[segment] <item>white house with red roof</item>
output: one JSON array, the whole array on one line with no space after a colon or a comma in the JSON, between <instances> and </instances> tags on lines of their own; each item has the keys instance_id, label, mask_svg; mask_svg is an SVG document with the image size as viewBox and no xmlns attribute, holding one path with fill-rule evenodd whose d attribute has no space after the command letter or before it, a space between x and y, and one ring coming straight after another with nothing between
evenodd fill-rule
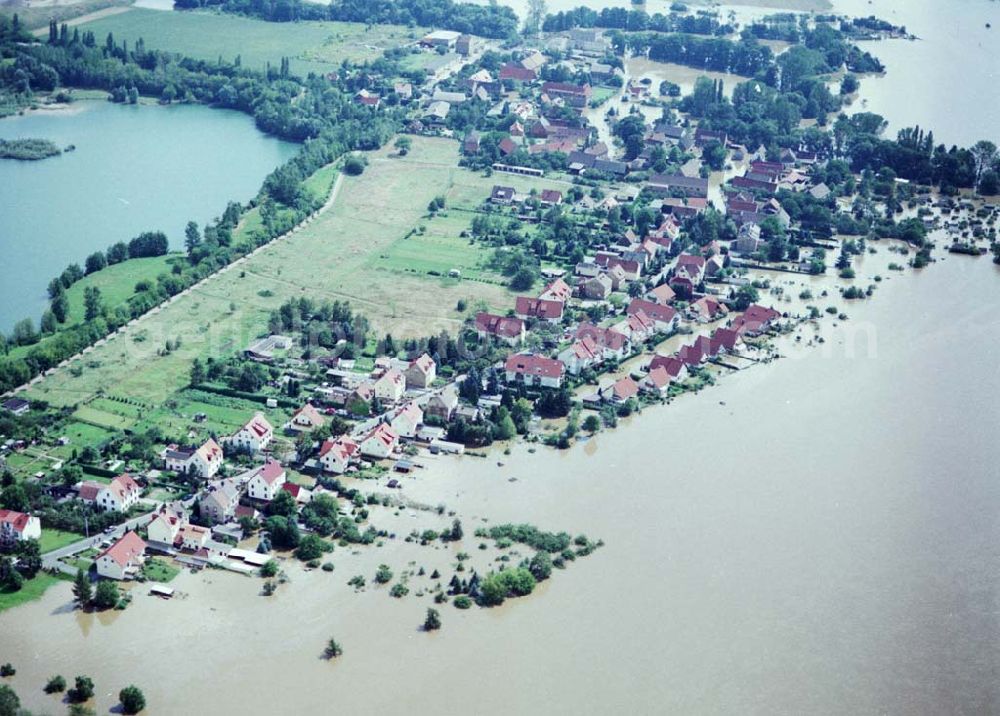
<instances>
[{"instance_id":1,"label":"white house with red roof","mask_svg":"<svg viewBox=\"0 0 1000 716\"><path fill-rule=\"evenodd\" d=\"M310 403L306 403L295 412L286 427L296 432L309 432L325 425L327 419Z\"/></svg>"},{"instance_id":2,"label":"white house with red roof","mask_svg":"<svg viewBox=\"0 0 1000 716\"><path fill-rule=\"evenodd\" d=\"M647 368L650 373L661 368L665 370L671 381L675 382L684 378L687 372L685 363L675 355L667 356L659 355L655 355Z\"/></svg>"},{"instance_id":3,"label":"white house with red roof","mask_svg":"<svg viewBox=\"0 0 1000 716\"><path fill-rule=\"evenodd\" d=\"M411 401L392 411L388 417L388 423L399 437L411 438L415 437L418 429L423 422L424 414L420 406L416 402Z\"/></svg>"},{"instance_id":4,"label":"white house with red roof","mask_svg":"<svg viewBox=\"0 0 1000 716\"><path fill-rule=\"evenodd\" d=\"M399 370L393 369L389 369L379 378L373 384L374 395L381 400L391 402L397 402L403 397L406 387L406 380L403 374Z\"/></svg>"},{"instance_id":5,"label":"white house with red roof","mask_svg":"<svg viewBox=\"0 0 1000 716\"><path fill-rule=\"evenodd\" d=\"M704 296L688 306L687 312L690 318L701 323L707 323L726 316L729 312L728 308L722 303L716 299L710 296Z\"/></svg>"},{"instance_id":6,"label":"white house with red roof","mask_svg":"<svg viewBox=\"0 0 1000 716\"><path fill-rule=\"evenodd\" d=\"M273 428L261 412L259 412L227 440L227 444L230 448L248 451L253 454L266 449L272 440L274 433Z\"/></svg>"},{"instance_id":7,"label":"white house with red roof","mask_svg":"<svg viewBox=\"0 0 1000 716\"><path fill-rule=\"evenodd\" d=\"M359 441L360 453L365 456L380 459L386 458L395 450L398 443L398 436L390 426L384 423L380 423Z\"/></svg>"},{"instance_id":8,"label":"white house with red roof","mask_svg":"<svg viewBox=\"0 0 1000 716\"><path fill-rule=\"evenodd\" d=\"M537 385L556 388L560 387L566 370L564 364L558 360L532 354L514 354L507 357L505 364L506 379L508 383L521 382L528 386Z\"/></svg>"},{"instance_id":9,"label":"white house with red roof","mask_svg":"<svg viewBox=\"0 0 1000 716\"><path fill-rule=\"evenodd\" d=\"M178 516L165 511L161 511L155 515L150 522L146 526L148 542L172 547L175 543L184 521Z\"/></svg>"},{"instance_id":10,"label":"white house with red roof","mask_svg":"<svg viewBox=\"0 0 1000 716\"><path fill-rule=\"evenodd\" d=\"M296 483L287 482L282 485L282 491L290 494L295 499L296 503L301 505L308 504L312 498L312 492L305 487Z\"/></svg>"},{"instance_id":11,"label":"white house with red roof","mask_svg":"<svg viewBox=\"0 0 1000 716\"><path fill-rule=\"evenodd\" d=\"M561 278L557 278L548 285L539 297L540 299L558 301L565 303L572 297L572 288Z\"/></svg>"},{"instance_id":12,"label":"white house with red roof","mask_svg":"<svg viewBox=\"0 0 1000 716\"><path fill-rule=\"evenodd\" d=\"M436 363L427 353L423 353L422 355L410 362L404 372L405 386L408 389L414 388L419 389L425 389L431 386L436 378Z\"/></svg>"},{"instance_id":13,"label":"white house with red roof","mask_svg":"<svg viewBox=\"0 0 1000 716\"><path fill-rule=\"evenodd\" d=\"M642 311L653 321L656 332L663 333L669 333L677 329L680 321L680 317L676 309L668 305L664 305L638 298L633 298L625 312L630 316Z\"/></svg>"},{"instance_id":14,"label":"white house with red roof","mask_svg":"<svg viewBox=\"0 0 1000 716\"><path fill-rule=\"evenodd\" d=\"M520 318L501 316L484 312L480 312L475 315L475 328L480 339L489 336L495 337L509 345L518 345L524 342L525 336L525 324Z\"/></svg>"},{"instance_id":15,"label":"white house with red roof","mask_svg":"<svg viewBox=\"0 0 1000 716\"><path fill-rule=\"evenodd\" d=\"M347 469L351 462L356 459L360 452L359 445L349 437L341 436L337 438L324 440L319 452L319 461L324 471L342 475Z\"/></svg>"},{"instance_id":16,"label":"white house with red roof","mask_svg":"<svg viewBox=\"0 0 1000 716\"><path fill-rule=\"evenodd\" d=\"M29 539L41 539L41 524L39 518L17 511L5 509L0 509L0 545L7 547L18 541Z\"/></svg>"},{"instance_id":17,"label":"white house with red roof","mask_svg":"<svg viewBox=\"0 0 1000 716\"><path fill-rule=\"evenodd\" d=\"M178 536L181 548L195 552L204 547L209 541L211 536L211 532L208 528L197 525L187 524L180 528Z\"/></svg>"},{"instance_id":18,"label":"white house with red roof","mask_svg":"<svg viewBox=\"0 0 1000 716\"><path fill-rule=\"evenodd\" d=\"M522 319L535 318L552 323L559 322L562 318L565 302L558 300L553 300L523 296L517 296L515 302L515 315Z\"/></svg>"},{"instance_id":19,"label":"white house with red roof","mask_svg":"<svg viewBox=\"0 0 1000 716\"><path fill-rule=\"evenodd\" d=\"M204 478L210 478L216 474L223 464L223 450L214 439L210 438L199 447L179 447L175 445L169 445L163 453L165 469L180 473L191 474Z\"/></svg>"},{"instance_id":20,"label":"white house with red roof","mask_svg":"<svg viewBox=\"0 0 1000 716\"><path fill-rule=\"evenodd\" d=\"M577 339L588 337L592 339L602 351L602 357L606 359L623 360L631 353L631 341L628 335L613 329L596 326L585 321L579 325L575 333Z\"/></svg>"},{"instance_id":21,"label":"white house with red roof","mask_svg":"<svg viewBox=\"0 0 1000 716\"><path fill-rule=\"evenodd\" d=\"M642 390L653 394L660 397L666 396L673 379L664 367L660 366L649 371L649 372L642 381L640 386Z\"/></svg>"},{"instance_id":22,"label":"white house with red roof","mask_svg":"<svg viewBox=\"0 0 1000 716\"><path fill-rule=\"evenodd\" d=\"M141 493L141 489L137 482L126 472L112 479L110 483L101 487L90 501L104 511L111 511L126 512L138 502ZM92 489L87 482L80 487L87 486L87 495L92 494ZM83 499L84 490L81 488L81 499Z\"/></svg>"},{"instance_id":23,"label":"white house with red roof","mask_svg":"<svg viewBox=\"0 0 1000 716\"><path fill-rule=\"evenodd\" d=\"M142 567L146 544L135 531L129 531L96 558L95 562L97 574L102 577L118 580L123 580L135 576Z\"/></svg>"},{"instance_id":24,"label":"white house with red roof","mask_svg":"<svg viewBox=\"0 0 1000 716\"><path fill-rule=\"evenodd\" d=\"M656 323L642 310L640 309L629 315L626 319L613 326L613 330L628 336L633 344L639 343L643 343L656 334Z\"/></svg>"},{"instance_id":25,"label":"white house with red roof","mask_svg":"<svg viewBox=\"0 0 1000 716\"><path fill-rule=\"evenodd\" d=\"M719 327L713 333L710 339L713 347L713 354L724 353L736 354L743 343L742 337L737 330L727 328Z\"/></svg>"},{"instance_id":26,"label":"white house with red roof","mask_svg":"<svg viewBox=\"0 0 1000 716\"><path fill-rule=\"evenodd\" d=\"M603 362L603 351L589 335L578 339L567 348L558 354L558 360L564 364L567 371L572 375L576 375Z\"/></svg>"},{"instance_id":27,"label":"white house with red roof","mask_svg":"<svg viewBox=\"0 0 1000 716\"><path fill-rule=\"evenodd\" d=\"M743 336L753 337L766 331L781 317L780 313L773 309L764 307L758 304L753 304L746 309L742 315L735 318L731 323L731 327Z\"/></svg>"},{"instance_id":28,"label":"white house with red roof","mask_svg":"<svg viewBox=\"0 0 1000 716\"><path fill-rule=\"evenodd\" d=\"M624 404L630 399L636 397L639 393L639 386L630 376L625 376L609 386L601 390L600 393L602 400L618 405Z\"/></svg>"},{"instance_id":29,"label":"white house with red roof","mask_svg":"<svg viewBox=\"0 0 1000 716\"><path fill-rule=\"evenodd\" d=\"M254 473L247 482L247 494L250 498L268 502L274 499L287 477L285 468L275 460L269 460Z\"/></svg>"},{"instance_id":30,"label":"white house with red roof","mask_svg":"<svg viewBox=\"0 0 1000 716\"><path fill-rule=\"evenodd\" d=\"M670 285L679 293L688 296L692 295L699 284L703 281L706 263L704 257L696 255L681 254L678 258L673 277L669 281Z\"/></svg>"},{"instance_id":31,"label":"white house with red roof","mask_svg":"<svg viewBox=\"0 0 1000 716\"><path fill-rule=\"evenodd\" d=\"M663 284L652 289L645 294L648 300L661 305L669 305L676 297L676 292L667 284Z\"/></svg>"}]
</instances>

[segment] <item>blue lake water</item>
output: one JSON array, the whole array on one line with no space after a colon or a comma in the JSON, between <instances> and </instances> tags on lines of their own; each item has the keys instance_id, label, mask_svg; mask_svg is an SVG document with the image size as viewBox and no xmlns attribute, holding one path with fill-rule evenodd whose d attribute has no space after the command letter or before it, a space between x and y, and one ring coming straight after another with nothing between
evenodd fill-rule
<instances>
[{"instance_id":1,"label":"blue lake water","mask_svg":"<svg viewBox=\"0 0 1000 716\"><path fill-rule=\"evenodd\" d=\"M0 138L36 137L50 139L62 147L75 144L76 150L57 157L31 162L0 160L0 248L4 279L0 284L0 330L7 331L18 320L27 316L37 320L47 304L46 283L72 262L82 263L88 254L147 230L162 230L169 236L172 247L181 247L185 223L193 219L201 225L220 214L230 200L246 201L255 195L266 175L297 152L298 146L262 134L246 114L197 106L123 106L101 101L83 101L64 112L38 112L0 120Z\"/></svg>"}]
</instances>

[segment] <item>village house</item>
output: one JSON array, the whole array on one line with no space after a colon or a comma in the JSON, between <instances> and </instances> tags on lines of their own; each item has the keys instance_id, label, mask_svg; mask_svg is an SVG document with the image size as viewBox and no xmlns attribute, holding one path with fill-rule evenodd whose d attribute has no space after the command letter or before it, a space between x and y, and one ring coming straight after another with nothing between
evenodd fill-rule
<instances>
[{"instance_id":1,"label":"village house","mask_svg":"<svg viewBox=\"0 0 1000 716\"><path fill-rule=\"evenodd\" d=\"M542 86L542 92L552 99L562 99L568 106L576 108L584 108L588 105L592 95L592 89L589 84L579 85L557 82L545 82Z\"/></svg>"},{"instance_id":2,"label":"village house","mask_svg":"<svg viewBox=\"0 0 1000 716\"><path fill-rule=\"evenodd\" d=\"M204 478L210 478L216 474L223 464L223 450L214 439L209 438L206 442L199 447L190 447L182 448L175 445L169 445L163 453L165 469L179 473L195 475Z\"/></svg>"},{"instance_id":3,"label":"village house","mask_svg":"<svg viewBox=\"0 0 1000 716\"><path fill-rule=\"evenodd\" d=\"M615 329L599 327L587 322L583 322L577 328L575 335L576 339L590 338L600 349L602 358L621 361L631 353L631 343L628 335Z\"/></svg>"},{"instance_id":4,"label":"village house","mask_svg":"<svg viewBox=\"0 0 1000 716\"><path fill-rule=\"evenodd\" d=\"M274 499L278 491L287 479L286 470L281 464L274 460L268 460L263 466L256 470L247 482L247 494L251 499L268 502Z\"/></svg>"},{"instance_id":5,"label":"village house","mask_svg":"<svg viewBox=\"0 0 1000 716\"><path fill-rule=\"evenodd\" d=\"M411 361L404 372L405 382L406 389L425 389L431 386L436 378L436 362L426 353L424 353L417 358Z\"/></svg>"},{"instance_id":6,"label":"village house","mask_svg":"<svg viewBox=\"0 0 1000 716\"><path fill-rule=\"evenodd\" d=\"M523 296L517 296L515 302L515 315L522 319L535 318L552 323L556 323L563 317L564 301L543 299Z\"/></svg>"},{"instance_id":7,"label":"village house","mask_svg":"<svg viewBox=\"0 0 1000 716\"><path fill-rule=\"evenodd\" d=\"M294 413L287 426L292 432L310 432L325 425L327 419L310 403L306 403Z\"/></svg>"},{"instance_id":8,"label":"village house","mask_svg":"<svg viewBox=\"0 0 1000 716\"><path fill-rule=\"evenodd\" d=\"M488 336L492 336L512 346L521 344L525 338L525 322L518 318L497 315L483 312L475 315L475 328L479 337L484 338Z\"/></svg>"},{"instance_id":9,"label":"village house","mask_svg":"<svg viewBox=\"0 0 1000 716\"><path fill-rule=\"evenodd\" d=\"M127 472L115 477L107 485L88 481L81 483L79 496L81 500L92 503L101 510L108 511L126 512L138 502L142 488L137 483Z\"/></svg>"},{"instance_id":10,"label":"village house","mask_svg":"<svg viewBox=\"0 0 1000 716\"><path fill-rule=\"evenodd\" d=\"M16 416L20 416L26 414L30 408L30 404L28 400L17 397L4 400L0 406L4 410Z\"/></svg>"},{"instance_id":11,"label":"village house","mask_svg":"<svg viewBox=\"0 0 1000 716\"><path fill-rule=\"evenodd\" d=\"M751 337L759 335L767 331L780 316L781 314L773 309L763 307L757 304L753 304L746 309L742 315L736 317L729 326L741 336Z\"/></svg>"},{"instance_id":12,"label":"village house","mask_svg":"<svg viewBox=\"0 0 1000 716\"><path fill-rule=\"evenodd\" d=\"M363 456L379 459L387 458L394 452L398 443L398 436L390 426L384 423L380 423L364 437L359 442L360 451Z\"/></svg>"},{"instance_id":13,"label":"village house","mask_svg":"<svg viewBox=\"0 0 1000 716\"><path fill-rule=\"evenodd\" d=\"M235 518L240 496L240 491L235 482L231 480L224 480L217 485L210 487L207 492L203 493L199 501L201 516L213 524L224 524Z\"/></svg>"},{"instance_id":14,"label":"village house","mask_svg":"<svg viewBox=\"0 0 1000 716\"><path fill-rule=\"evenodd\" d=\"M583 298L597 300L603 300L608 298L611 294L613 290L613 283L611 278L605 274L599 274L583 282L580 286L580 293Z\"/></svg>"},{"instance_id":15,"label":"village house","mask_svg":"<svg viewBox=\"0 0 1000 716\"><path fill-rule=\"evenodd\" d=\"M737 238L733 243L733 247L736 252L745 255L753 254L762 246L764 242L761 237L761 229L759 224L748 222L739 227Z\"/></svg>"},{"instance_id":16,"label":"village house","mask_svg":"<svg viewBox=\"0 0 1000 716\"><path fill-rule=\"evenodd\" d=\"M659 369L664 370L667 374L672 382L680 381L685 376L687 371L685 363L675 355L667 356L655 355L647 367L647 371L652 372Z\"/></svg>"},{"instance_id":17,"label":"village house","mask_svg":"<svg viewBox=\"0 0 1000 716\"><path fill-rule=\"evenodd\" d=\"M178 516L164 510L157 513L146 526L147 538L148 543L156 547L168 548L173 547L184 521Z\"/></svg>"},{"instance_id":18,"label":"village house","mask_svg":"<svg viewBox=\"0 0 1000 716\"><path fill-rule=\"evenodd\" d=\"M543 292L539 295L539 299L546 300L557 301L565 303L572 297L572 289L563 279L557 278L547 286Z\"/></svg>"},{"instance_id":19,"label":"village house","mask_svg":"<svg viewBox=\"0 0 1000 716\"><path fill-rule=\"evenodd\" d=\"M655 322L642 310L640 309L629 315L626 319L613 326L613 330L623 334L627 335L633 344L643 343L653 337L657 333Z\"/></svg>"},{"instance_id":20,"label":"village house","mask_svg":"<svg viewBox=\"0 0 1000 716\"><path fill-rule=\"evenodd\" d=\"M196 552L206 546L209 541L211 536L211 532L208 528L197 525L187 524L181 527L178 534L178 538L181 548L188 551Z\"/></svg>"},{"instance_id":21,"label":"village house","mask_svg":"<svg viewBox=\"0 0 1000 716\"><path fill-rule=\"evenodd\" d=\"M615 290L619 290L623 281L634 281L640 278L642 270L642 263L633 259L627 259L618 254L607 251L598 251L595 255L595 263L606 270L613 281Z\"/></svg>"},{"instance_id":22,"label":"village house","mask_svg":"<svg viewBox=\"0 0 1000 716\"><path fill-rule=\"evenodd\" d=\"M621 405L627 402L628 400L637 396L639 392L639 385L630 377L626 376L600 391L600 396L602 401L611 403L617 405Z\"/></svg>"},{"instance_id":23,"label":"village house","mask_svg":"<svg viewBox=\"0 0 1000 716\"><path fill-rule=\"evenodd\" d=\"M573 375L579 375L582 371L595 366L603 361L603 352L590 336L585 336L576 341L567 348L558 354L558 360L564 364L567 372Z\"/></svg>"},{"instance_id":24,"label":"village house","mask_svg":"<svg viewBox=\"0 0 1000 716\"><path fill-rule=\"evenodd\" d=\"M391 428L400 437L413 439L423 421L423 410L415 402L411 401L393 411L388 417L387 421Z\"/></svg>"},{"instance_id":25,"label":"village house","mask_svg":"<svg viewBox=\"0 0 1000 716\"><path fill-rule=\"evenodd\" d=\"M650 371L642 380L640 386L642 390L653 394L659 397L665 397L668 393L672 380L670 375L664 367L660 366Z\"/></svg>"},{"instance_id":26,"label":"village house","mask_svg":"<svg viewBox=\"0 0 1000 716\"><path fill-rule=\"evenodd\" d=\"M688 177L680 174L675 175L653 174L648 180L646 187L654 196L665 197L685 197L708 198L708 180L698 177Z\"/></svg>"},{"instance_id":27,"label":"village house","mask_svg":"<svg viewBox=\"0 0 1000 716\"><path fill-rule=\"evenodd\" d=\"M509 205L513 203L516 193L514 188L508 186L494 185L491 192L490 198L490 202L499 205Z\"/></svg>"},{"instance_id":28,"label":"village house","mask_svg":"<svg viewBox=\"0 0 1000 716\"><path fill-rule=\"evenodd\" d=\"M349 437L341 436L337 438L324 440L319 452L319 461L323 471L338 474L343 474L360 451L357 443Z\"/></svg>"},{"instance_id":29,"label":"village house","mask_svg":"<svg viewBox=\"0 0 1000 716\"><path fill-rule=\"evenodd\" d=\"M538 75L536 71L531 69L526 68L517 63L510 62L503 65L499 71L499 79L502 81L513 81L529 83L537 80Z\"/></svg>"},{"instance_id":30,"label":"village house","mask_svg":"<svg viewBox=\"0 0 1000 716\"><path fill-rule=\"evenodd\" d=\"M705 260L703 256L682 254L678 258L674 272L669 282L670 286L680 295L691 297L704 278Z\"/></svg>"},{"instance_id":31,"label":"village house","mask_svg":"<svg viewBox=\"0 0 1000 716\"><path fill-rule=\"evenodd\" d=\"M678 329L680 318L678 312L670 306L657 303L638 298L633 298L625 312L630 316L640 312L644 313L653 321L656 332L661 333L669 333Z\"/></svg>"},{"instance_id":32,"label":"village house","mask_svg":"<svg viewBox=\"0 0 1000 716\"><path fill-rule=\"evenodd\" d=\"M710 339L712 346L712 353L715 355L722 353L734 354L738 352L739 347L743 342L739 333L732 329L719 327L713 333Z\"/></svg>"},{"instance_id":33,"label":"village house","mask_svg":"<svg viewBox=\"0 0 1000 716\"><path fill-rule=\"evenodd\" d=\"M389 369L379 378L375 382L373 386L375 397L381 400L394 403L398 401L403 397L406 387L406 380L402 373L395 369Z\"/></svg>"},{"instance_id":34,"label":"village house","mask_svg":"<svg viewBox=\"0 0 1000 716\"><path fill-rule=\"evenodd\" d=\"M295 483L287 482L282 485L281 491L289 493L294 498L296 503L301 506L309 503L312 499L313 495L312 491L305 487Z\"/></svg>"},{"instance_id":35,"label":"village house","mask_svg":"<svg viewBox=\"0 0 1000 716\"><path fill-rule=\"evenodd\" d=\"M507 357L505 364L506 381L510 383L521 382L529 386L536 385L557 388L561 386L565 367L560 361L541 356L530 354L514 354Z\"/></svg>"},{"instance_id":36,"label":"village house","mask_svg":"<svg viewBox=\"0 0 1000 716\"><path fill-rule=\"evenodd\" d=\"M431 396L424 405L424 412L426 416L431 416L445 422L450 421L459 403L458 391L450 385Z\"/></svg>"},{"instance_id":37,"label":"village house","mask_svg":"<svg viewBox=\"0 0 1000 716\"><path fill-rule=\"evenodd\" d=\"M231 449L248 452L254 454L266 449L273 438L273 428L262 413L257 412L254 417L229 438L226 443Z\"/></svg>"},{"instance_id":38,"label":"village house","mask_svg":"<svg viewBox=\"0 0 1000 716\"><path fill-rule=\"evenodd\" d=\"M540 201L543 206L548 207L561 205L563 201L563 196L560 191L551 189L543 189L540 194Z\"/></svg>"},{"instance_id":39,"label":"village house","mask_svg":"<svg viewBox=\"0 0 1000 716\"><path fill-rule=\"evenodd\" d=\"M358 104L375 108L379 107L381 99L379 94L370 92L366 89L362 89L354 95L354 99Z\"/></svg>"},{"instance_id":40,"label":"village house","mask_svg":"<svg viewBox=\"0 0 1000 716\"><path fill-rule=\"evenodd\" d=\"M729 312L728 308L722 303L716 299L710 296L705 296L690 304L687 309L687 314L691 320L695 320L701 323L706 323L726 316Z\"/></svg>"},{"instance_id":41,"label":"village house","mask_svg":"<svg viewBox=\"0 0 1000 716\"><path fill-rule=\"evenodd\" d=\"M669 305L676 297L676 292L667 284L661 284L648 291L645 296L651 302L665 306Z\"/></svg>"},{"instance_id":42,"label":"village house","mask_svg":"<svg viewBox=\"0 0 1000 716\"><path fill-rule=\"evenodd\" d=\"M426 47L437 48L443 48L448 51L455 49L458 41L462 33L450 30L437 30L427 34L420 40L420 44Z\"/></svg>"},{"instance_id":43,"label":"village house","mask_svg":"<svg viewBox=\"0 0 1000 716\"><path fill-rule=\"evenodd\" d=\"M143 565L146 543L133 531L128 531L110 547L100 554L95 561L96 571L99 576L120 581L137 575Z\"/></svg>"},{"instance_id":44,"label":"village house","mask_svg":"<svg viewBox=\"0 0 1000 716\"><path fill-rule=\"evenodd\" d=\"M9 548L15 543L22 540L32 539L37 540L41 538L41 524L39 518L25 513L6 509L0 509L0 547Z\"/></svg>"}]
</instances>

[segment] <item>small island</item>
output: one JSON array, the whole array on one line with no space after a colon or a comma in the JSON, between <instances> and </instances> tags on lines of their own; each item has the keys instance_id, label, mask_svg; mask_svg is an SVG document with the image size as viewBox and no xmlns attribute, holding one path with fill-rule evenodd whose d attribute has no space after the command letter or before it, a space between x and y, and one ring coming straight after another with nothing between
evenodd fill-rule
<instances>
[{"instance_id":1,"label":"small island","mask_svg":"<svg viewBox=\"0 0 1000 716\"><path fill-rule=\"evenodd\" d=\"M24 138L22 139L6 140L0 139L0 158L20 160L39 160L58 155L63 152L56 144L49 140L33 138Z\"/></svg>"}]
</instances>

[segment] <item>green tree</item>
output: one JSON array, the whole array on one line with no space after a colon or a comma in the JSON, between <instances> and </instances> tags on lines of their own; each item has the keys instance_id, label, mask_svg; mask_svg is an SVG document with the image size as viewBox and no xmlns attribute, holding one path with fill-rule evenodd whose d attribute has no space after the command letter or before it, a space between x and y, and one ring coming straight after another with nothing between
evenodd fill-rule
<instances>
[{"instance_id":1,"label":"green tree","mask_svg":"<svg viewBox=\"0 0 1000 716\"><path fill-rule=\"evenodd\" d=\"M185 246L189 256L200 246L202 239L197 223L193 221L189 221L186 226L185 231Z\"/></svg>"},{"instance_id":2,"label":"green tree","mask_svg":"<svg viewBox=\"0 0 1000 716\"><path fill-rule=\"evenodd\" d=\"M534 578L538 581L543 581L551 576L553 565L550 553L542 551L536 553L531 559L529 563L529 570Z\"/></svg>"},{"instance_id":3,"label":"green tree","mask_svg":"<svg viewBox=\"0 0 1000 716\"><path fill-rule=\"evenodd\" d=\"M205 369L202 363L199 359L195 358L192 364L190 372L190 385L195 386L199 385L205 382L206 378L206 374Z\"/></svg>"},{"instance_id":4,"label":"green tree","mask_svg":"<svg viewBox=\"0 0 1000 716\"><path fill-rule=\"evenodd\" d=\"M51 677L44 688L45 693L61 693L65 691L66 687L66 680L60 675L56 675Z\"/></svg>"},{"instance_id":5,"label":"green tree","mask_svg":"<svg viewBox=\"0 0 1000 716\"><path fill-rule=\"evenodd\" d=\"M332 636L328 641L324 653L327 659L333 659L343 655L343 648Z\"/></svg>"},{"instance_id":6,"label":"green tree","mask_svg":"<svg viewBox=\"0 0 1000 716\"><path fill-rule=\"evenodd\" d=\"M268 513L272 515L279 515L288 518L294 518L297 514L298 510L295 498L287 490L279 490L277 494L267 507Z\"/></svg>"},{"instance_id":7,"label":"green tree","mask_svg":"<svg viewBox=\"0 0 1000 716\"><path fill-rule=\"evenodd\" d=\"M405 156L410 151L412 144L410 137L401 136L395 141L394 145L400 156Z\"/></svg>"},{"instance_id":8,"label":"green tree","mask_svg":"<svg viewBox=\"0 0 1000 716\"><path fill-rule=\"evenodd\" d=\"M131 685L122 689L119 694L119 700L124 714L136 714L143 710L146 704L143 692L137 686Z\"/></svg>"},{"instance_id":9,"label":"green tree","mask_svg":"<svg viewBox=\"0 0 1000 716\"><path fill-rule=\"evenodd\" d=\"M433 608L428 608L427 611L425 620L423 627L425 631L433 631L441 628L441 621L439 611Z\"/></svg>"},{"instance_id":10,"label":"green tree","mask_svg":"<svg viewBox=\"0 0 1000 716\"><path fill-rule=\"evenodd\" d=\"M329 551L329 544L317 535L310 534L302 538L300 543L296 551L296 557L302 561L308 561L320 558L325 552Z\"/></svg>"},{"instance_id":11,"label":"green tree","mask_svg":"<svg viewBox=\"0 0 1000 716\"><path fill-rule=\"evenodd\" d=\"M19 698L12 688L5 684L0 685L0 716L17 716L21 713L20 708L20 702Z\"/></svg>"},{"instance_id":12,"label":"green tree","mask_svg":"<svg viewBox=\"0 0 1000 716\"><path fill-rule=\"evenodd\" d=\"M94 693L94 683L88 676L77 676L75 679L75 685L67 694L71 703L81 703L93 697Z\"/></svg>"},{"instance_id":13,"label":"green tree","mask_svg":"<svg viewBox=\"0 0 1000 716\"><path fill-rule=\"evenodd\" d=\"M375 583L384 584L392 580L393 574L388 565L380 564L375 575Z\"/></svg>"},{"instance_id":14,"label":"green tree","mask_svg":"<svg viewBox=\"0 0 1000 716\"><path fill-rule=\"evenodd\" d=\"M84 571L78 567L76 571L76 579L73 580L73 596L76 600L76 603L83 607L87 606L94 595L94 592L90 585L90 579Z\"/></svg>"},{"instance_id":15,"label":"green tree","mask_svg":"<svg viewBox=\"0 0 1000 716\"><path fill-rule=\"evenodd\" d=\"M94 593L93 602L94 606L100 609L107 609L115 607L118 603L120 599L120 592L116 583L112 580L108 579L104 579L99 582Z\"/></svg>"},{"instance_id":16,"label":"green tree","mask_svg":"<svg viewBox=\"0 0 1000 716\"><path fill-rule=\"evenodd\" d=\"M526 291L531 289L536 280L536 273L530 268L525 266L517 270L511 279L510 284L511 289L517 291Z\"/></svg>"},{"instance_id":17,"label":"green tree","mask_svg":"<svg viewBox=\"0 0 1000 716\"><path fill-rule=\"evenodd\" d=\"M100 289L95 286L88 286L84 288L85 321L91 321L103 314L103 304Z\"/></svg>"}]
</instances>

